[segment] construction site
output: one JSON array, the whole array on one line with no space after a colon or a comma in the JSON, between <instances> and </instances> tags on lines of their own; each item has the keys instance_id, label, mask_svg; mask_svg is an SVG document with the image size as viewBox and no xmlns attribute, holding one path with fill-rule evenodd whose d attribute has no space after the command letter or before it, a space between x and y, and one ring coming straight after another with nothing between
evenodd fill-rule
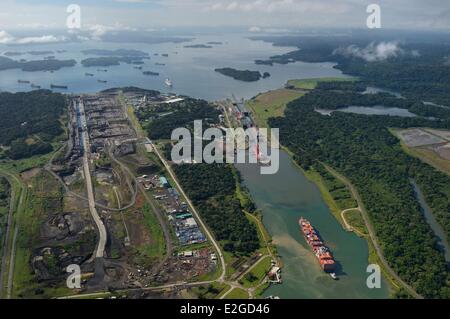
<instances>
[{"instance_id":1,"label":"construction site","mask_svg":"<svg viewBox=\"0 0 450 319\"><path fill-rule=\"evenodd\" d=\"M186 201L177 188L164 174L164 167L153 153L148 139L138 135L130 118L129 107L134 108L141 103L166 103L175 97L160 96L156 91L134 90L110 90L95 94L71 96L69 106L68 130L69 140L40 172L27 172L30 184L38 174L42 180L42 193L48 183L61 198L63 214L49 214L40 231L40 237L29 260L39 281L54 285L65 285L66 267L72 264L80 265L83 279L78 293L105 290L144 289L163 284L192 281L217 271L217 257L203 230ZM158 298L158 293L148 293L143 297ZM140 299L144 296L136 294Z\"/></svg>"}]
</instances>

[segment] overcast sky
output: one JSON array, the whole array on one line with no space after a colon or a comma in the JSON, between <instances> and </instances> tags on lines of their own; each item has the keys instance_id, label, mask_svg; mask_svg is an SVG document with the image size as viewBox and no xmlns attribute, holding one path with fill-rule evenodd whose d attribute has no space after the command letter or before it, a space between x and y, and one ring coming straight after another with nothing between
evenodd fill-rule
<instances>
[{"instance_id":1,"label":"overcast sky","mask_svg":"<svg viewBox=\"0 0 450 319\"><path fill-rule=\"evenodd\" d=\"M367 4L378 3L382 10L382 28L432 29L450 29L450 0L444 0L311 0L94 0L1 0L0 21L0 30L11 30L23 28L63 28L67 17L66 8L71 3L80 5L82 12L82 26L86 29L95 25L107 28L129 28L149 29L174 26L240 26L253 27L253 30L283 28L301 29L311 27L365 27L367 15L366 10Z\"/></svg>"}]
</instances>

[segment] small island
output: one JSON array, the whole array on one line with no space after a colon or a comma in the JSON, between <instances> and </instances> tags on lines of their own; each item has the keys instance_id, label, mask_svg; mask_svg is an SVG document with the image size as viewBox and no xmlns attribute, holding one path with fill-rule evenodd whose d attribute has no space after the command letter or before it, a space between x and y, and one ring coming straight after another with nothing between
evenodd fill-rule
<instances>
[{"instance_id":1,"label":"small island","mask_svg":"<svg viewBox=\"0 0 450 319\"><path fill-rule=\"evenodd\" d=\"M195 45L185 45L184 48L213 48L213 46L209 45L201 44L197 44Z\"/></svg>"},{"instance_id":2,"label":"small island","mask_svg":"<svg viewBox=\"0 0 450 319\"><path fill-rule=\"evenodd\" d=\"M231 77L237 80L248 82L252 82L260 80L262 77L261 73L258 71L243 70L239 70L231 68L218 68L214 71L229 77Z\"/></svg>"},{"instance_id":3,"label":"small island","mask_svg":"<svg viewBox=\"0 0 450 319\"><path fill-rule=\"evenodd\" d=\"M148 71L144 71L143 73L144 75L155 76L159 76L159 73L157 72Z\"/></svg>"},{"instance_id":4,"label":"small island","mask_svg":"<svg viewBox=\"0 0 450 319\"><path fill-rule=\"evenodd\" d=\"M77 62L74 60L59 60L55 59L47 60L25 61L16 61L9 58L4 57L0 57L0 70L19 69L30 72L39 71L56 71L64 67L71 67L75 66Z\"/></svg>"},{"instance_id":5,"label":"small island","mask_svg":"<svg viewBox=\"0 0 450 319\"><path fill-rule=\"evenodd\" d=\"M120 65L120 63L121 59L117 57L99 57L97 58L88 58L81 61L81 64L85 67L100 67L115 66Z\"/></svg>"},{"instance_id":6,"label":"small island","mask_svg":"<svg viewBox=\"0 0 450 319\"><path fill-rule=\"evenodd\" d=\"M25 53L20 52L10 51L6 52L5 51L4 56L14 57L12 56L20 56L24 54Z\"/></svg>"},{"instance_id":7,"label":"small island","mask_svg":"<svg viewBox=\"0 0 450 319\"><path fill-rule=\"evenodd\" d=\"M94 55L108 57L130 57L141 58L145 58L149 57L149 54L145 52L137 50L129 49L118 49L114 50L98 49L89 49L81 51L81 52L86 55Z\"/></svg>"},{"instance_id":8,"label":"small island","mask_svg":"<svg viewBox=\"0 0 450 319\"><path fill-rule=\"evenodd\" d=\"M271 60L255 60L255 64L260 65L266 65L273 66L274 62Z\"/></svg>"},{"instance_id":9,"label":"small island","mask_svg":"<svg viewBox=\"0 0 450 319\"><path fill-rule=\"evenodd\" d=\"M27 53L31 55L49 55L55 53L52 51L28 51Z\"/></svg>"}]
</instances>

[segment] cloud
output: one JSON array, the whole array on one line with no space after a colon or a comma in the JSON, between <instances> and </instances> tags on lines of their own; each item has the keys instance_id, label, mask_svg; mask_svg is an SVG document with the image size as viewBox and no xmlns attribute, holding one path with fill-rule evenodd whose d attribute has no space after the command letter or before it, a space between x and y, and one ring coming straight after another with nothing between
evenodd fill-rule
<instances>
[{"instance_id":1,"label":"cloud","mask_svg":"<svg viewBox=\"0 0 450 319\"><path fill-rule=\"evenodd\" d=\"M51 43L62 42L67 40L67 38L63 36L45 35L37 37L29 37L17 38L11 35L7 32L1 29L0 34L0 44L40 44Z\"/></svg>"},{"instance_id":2,"label":"cloud","mask_svg":"<svg viewBox=\"0 0 450 319\"><path fill-rule=\"evenodd\" d=\"M334 50L333 55L341 55L347 57L353 57L362 59L368 62L384 61L390 58L394 58L408 53L402 49L396 41L391 41L389 42L381 42L377 44L373 42L368 45L364 48L360 48L355 45L351 45L347 47ZM409 53L413 56L417 56L419 55L418 51L412 51Z\"/></svg>"},{"instance_id":3,"label":"cloud","mask_svg":"<svg viewBox=\"0 0 450 319\"><path fill-rule=\"evenodd\" d=\"M292 30L285 28L262 28L257 26L253 26L249 28L248 31L254 33L284 33L288 33L292 32Z\"/></svg>"},{"instance_id":4,"label":"cloud","mask_svg":"<svg viewBox=\"0 0 450 319\"><path fill-rule=\"evenodd\" d=\"M336 13L341 13L347 11L350 7L345 3L334 3L331 5L328 3L315 0L255 0L245 1L239 0L241 1L236 1L216 2L206 7L206 11L228 11L254 12L277 13L288 13L323 12L328 12L332 11Z\"/></svg>"},{"instance_id":5,"label":"cloud","mask_svg":"<svg viewBox=\"0 0 450 319\"><path fill-rule=\"evenodd\" d=\"M5 31L1 30L0 31L0 44L6 44L11 43L14 39L10 34Z\"/></svg>"},{"instance_id":6,"label":"cloud","mask_svg":"<svg viewBox=\"0 0 450 319\"><path fill-rule=\"evenodd\" d=\"M137 31L137 29L129 27L119 24L115 24L114 26L110 26L98 24L93 25L87 27L88 30L91 34L92 39L95 40L101 40L102 36L109 32L120 31Z\"/></svg>"},{"instance_id":7,"label":"cloud","mask_svg":"<svg viewBox=\"0 0 450 319\"><path fill-rule=\"evenodd\" d=\"M261 32L262 30L261 28L256 26L253 26L249 28L249 32L255 32L253 33Z\"/></svg>"}]
</instances>

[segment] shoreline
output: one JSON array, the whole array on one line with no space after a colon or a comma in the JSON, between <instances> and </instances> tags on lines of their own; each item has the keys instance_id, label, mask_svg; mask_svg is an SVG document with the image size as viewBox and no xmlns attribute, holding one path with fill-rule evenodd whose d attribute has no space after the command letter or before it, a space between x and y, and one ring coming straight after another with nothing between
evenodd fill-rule
<instances>
[{"instance_id":1,"label":"shoreline","mask_svg":"<svg viewBox=\"0 0 450 319\"><path fill-rule=\"evenodd\" d=\"M294 160L294 153L285 146L280 143L280 149L286 152L290 160L299 171L302 174L319 189L322 199L326 204L334 218L337 220L342 227L344 231L349 231L343 218L341 213L343 211L335 201L323 181L323 176L318 172L312 170L306 171ZM353 230L352 232L357 236L365 240L367 244L368 252L368 264L376 264L380 266L385 281L388 285L389 299L397 292L400 290L400 285L390 276L377 255L371 240L367 234L363 235L358 231ZM326 78L316 78L312 79L304 79L308 81L314 80L318 82L322 80L326 80ZM270 92L283 89L283 87L270 91L259 93L258 96ZM257 116L254 109L250 107L253 118L257 118ZM286 83L289 83L296 80L290 80ZM261 221L267 230L262 218ZM364 228L368 227L364 223ZM245 101L248 103L249 99ZM256 123L259 125L262 123ZM349 223L350 226L354 227Z\"/></svg>"}]
</instances>

